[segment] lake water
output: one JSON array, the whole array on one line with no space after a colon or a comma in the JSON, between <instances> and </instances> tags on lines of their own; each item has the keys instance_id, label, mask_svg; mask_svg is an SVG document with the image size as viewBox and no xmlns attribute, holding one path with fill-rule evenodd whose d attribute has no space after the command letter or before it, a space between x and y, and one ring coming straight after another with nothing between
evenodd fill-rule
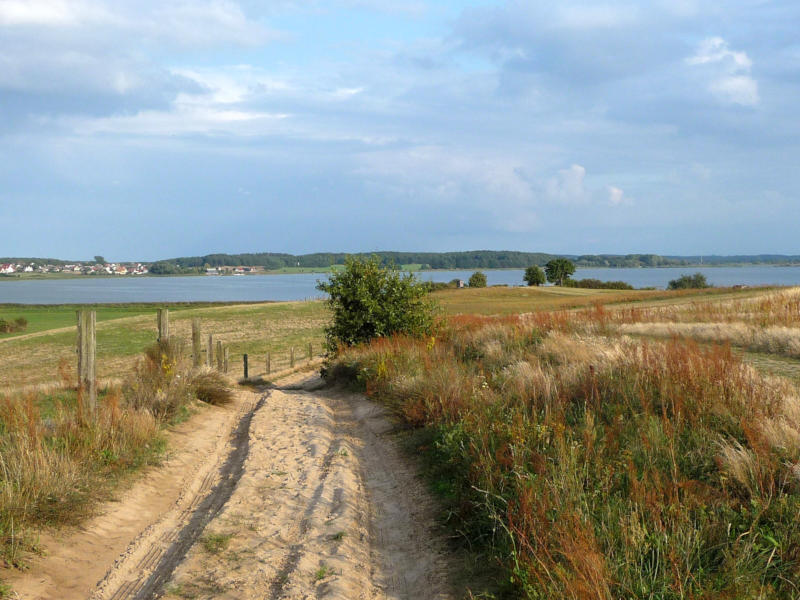
<instances>
[{"instance_id":1,"label":"lake water","mask_svg":"<svg viewBox=\"0 0 800 600\"><path fill-rule=\"evenodd\" d=\"M22 280L0 278L0 303L22 303L26 304L143 302L304 300L323 296L315 289L316 281L326 278L325 274L281 274L252 276L141 277L53 279L49 280ZM719 286L744 285L800 285L800 267L746 266L748 267L578 269L574 277L625 281L636 287L666 287L668 281L681 275L702 272L711 284ZM489 284L522 285L523 270L485 270ZM470 270L452 271L426 271L415 274L422 280L445 282L458 278L466 281L474 271Z\"/></svg>"}]
</instances>

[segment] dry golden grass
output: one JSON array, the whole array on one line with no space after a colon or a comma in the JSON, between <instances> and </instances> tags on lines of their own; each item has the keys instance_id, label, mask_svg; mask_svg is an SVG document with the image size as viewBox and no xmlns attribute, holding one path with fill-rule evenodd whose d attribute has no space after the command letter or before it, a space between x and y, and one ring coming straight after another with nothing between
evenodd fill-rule
<instances>
[{"instance_id":1,"label":"dry golden grass","mask_svg":"<svg viewBox=\"0 0 800 600\"><path fill-rule=\"evenodd\" d=\"M800 394L786 378L766 377L740 360L728 345L698 344L690 340L642 340L616 334L610 309L583 312L536 313L521 317L457 317L434 339L390 338L346 350L329 365L328 374L364 385L369 395L394 407L423 440L416 449L427 457L436 488L442 491L450 523L471 546L489 553L508 570L495 578L510 583L511 589L472 590L479 596L538 598L796 598L800 582L800 525Z\"/></svg>"},{"instance_id":2,"label":"dry golden grass","mask_svg":"<svg viewBox=\"0 0 800 600\"><path fill-rule=\"evenodd\" d=\"M503 287L490 287L471 289L448 289L435 292L432 296L443 308L446 314L509 314L589 306L598 301L603 303L637 301L661 295L665 292L637 291L596 290L574 288L546 287L507 288Z\"/></svg>"}]
</instances>

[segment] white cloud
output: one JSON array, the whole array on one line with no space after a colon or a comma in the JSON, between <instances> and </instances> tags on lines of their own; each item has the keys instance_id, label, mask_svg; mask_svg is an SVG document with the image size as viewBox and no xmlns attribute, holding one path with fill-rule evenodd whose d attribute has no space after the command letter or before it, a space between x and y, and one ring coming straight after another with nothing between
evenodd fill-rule
<instances>
[{"instance_id":1,"label":"white cloud","mask_svg":"<svg viewBox=\"0 0 800 600\"><path fill-rule=\"evenodd\" d=\"M77 0L68 2L64 0L0 0L0 26L66 26L73 25L90 20L96 20L105 15L105 11L100 6L93 6Z\"/></svg>"},{"instance_id":2,"label":"white cloud","mask_svg":"<svg viewBox=\"0 0 800 600\"><path fill-rule=\"evenodd\" d=\"M611 185L607 186L608 200L609 204L613 206L619 206L625 204L632 204L632 199L626 196L624 192L621 188L614 186Z\"/></svg>"},{"instance_id":3,"label":"white cloud","mask_svg":"<svg viewBox=\"0 0 800 600\"><path fill-rule=\"evenodd\" d=\"M719 78L710 84L709 89L719 98L729 103L738 104L745 106L755 106L760 101L757 82L749 76L745 75L737 75Z\"/></svg>"},{"instance_id":4,"label":"white cloud","mask_svg":"<svg viewBox=\"0 0 800 600\"><path fill-rule=\"evenodd\" d=\"M199 105L195 103L178 103L169 111L148 110L139 112L133 115L120 115L91 119L82 118L63 120L77 134L90 136L97 134L118 134L140 136L170 136L194 134L231 134L244 137L276 133L276 123L289 118L289 114L226 109L211 105Z\"/></svg>"},{"instance_id":5,"label":"white cloud","mask_svg":"<svg viewBox=\"0 0 800 600\"><path fill-rule=\"evenodd\" d=\"M750 70L752 62L745 52L730 50L726 41L720 37L712 37L704 40L699 44L697 51L695 55L687 59L688 64L693 65L726 62L730 61L734 68Z\"/></svg>"},{"instance_id":6,"label":"white cloud","mask_svg":"<svg viewBox=\"0 0 800 600\"><path fill-rule=\"evenodd\" d=\"M76 40L62 39L68 43L78 41L84 43L96 38L112 38L122 46L127 41L132 41L140 45L144 42L160 41L181 46L207 46L217 43L230 43L238 45L256 45L278 38L280 34L249 18L237 3L227 0L166 0L159 2L147 2L140 0L126 0L111 2L95 0L0 0L0 27L73 28L79 36ZM122 36L135 35L133 41Z\"/></svg>"},{"instance_id":7,"label":"white cloud","mask_svg":"<svg viewBox=\"0 0 800 600\"><path fill-rule=\"evenodd\" d=\"M746 106L756 106L760 101L757 81L750 75L752 67L752 61L745 52L731 50L727 42L722 37L711 37L702 41L694 55L686 59L687 64L696 67L703 67L709 70L712 78L708 85L709 91L719 100L725 103Z\"/></svg>"},{"instance_id":8,"label":"white cloud","mask_svg":"<svg viewBox=\"0 0 800 600\"><path fill-rule=\"evenodd\" d=\"M556 176L548 180L546 186L546 193L551 199L563 202L575 202L583 200L586 196L586 192L584 186L584 180L586 173L585 167L577 164L572 164L569 168L560 170Z\"/></svg>"}]
</instances>

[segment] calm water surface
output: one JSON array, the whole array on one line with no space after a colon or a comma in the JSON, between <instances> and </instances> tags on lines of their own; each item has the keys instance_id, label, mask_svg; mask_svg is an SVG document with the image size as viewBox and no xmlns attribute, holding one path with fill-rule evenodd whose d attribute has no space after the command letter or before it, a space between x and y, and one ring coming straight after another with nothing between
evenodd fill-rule
<instances>
[{"instance_id":1,"label":"calm water surface","mask_svg":"<svg viewBox=\"0 0 800 600\"><path fill-rule=\"evenodd\" d=\"M83 278L43 280L20 280L0 278L0 303L22 303L29 304L200 301L229 301L298 300L323 297L315 288L318 280L327 278L325 274L282 274L261 276L127 277L100 279ZM666 287L668 281L681 275L702 272L712 285L727 286L739 284L752 285L800 285L800 267L749 266L751 267L578 269L574 278L594 278L606 281L613 280L625 281L636 287ZM522 285L523 270L486 270L489 284ZM426 271L417 273L417 277L423 280L446 282L457 278L466 281L474 270Z\"/></svg>"}]
</instances>

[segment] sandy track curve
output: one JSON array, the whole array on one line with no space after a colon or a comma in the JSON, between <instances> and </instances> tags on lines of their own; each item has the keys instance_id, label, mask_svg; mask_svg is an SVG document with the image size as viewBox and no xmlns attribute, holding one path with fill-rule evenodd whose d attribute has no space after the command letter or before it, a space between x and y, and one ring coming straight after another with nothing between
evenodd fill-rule
<instances>
[{"instance_id":1,"label":"sandy track curve","mask_svg":"<svg viewBox=\"0 0 800 600\"><path fill-rule=\"evenodd\" d=\"M433 505L415 472L394 442L391 422L379 407L359 395L320 389L322 382L317 375L297 374L281 381L282 387L263 393L241 391L233 405L223 408L207 407L174 431L171 457L159 469L152 469L78 531L42 539L50 554L35 561L29 571L8 578L21 599L142 600L152 598L249 598L444 599L453 597L449 583L452 572L444 544L433 532ZM211 554L201 540L216 533L228 544L219 554ZM223 468L237 451L241 454L240 472L233 481ZM214 504L214 494L228 481L225 505Z\"/></svg>"}]
</instances>

